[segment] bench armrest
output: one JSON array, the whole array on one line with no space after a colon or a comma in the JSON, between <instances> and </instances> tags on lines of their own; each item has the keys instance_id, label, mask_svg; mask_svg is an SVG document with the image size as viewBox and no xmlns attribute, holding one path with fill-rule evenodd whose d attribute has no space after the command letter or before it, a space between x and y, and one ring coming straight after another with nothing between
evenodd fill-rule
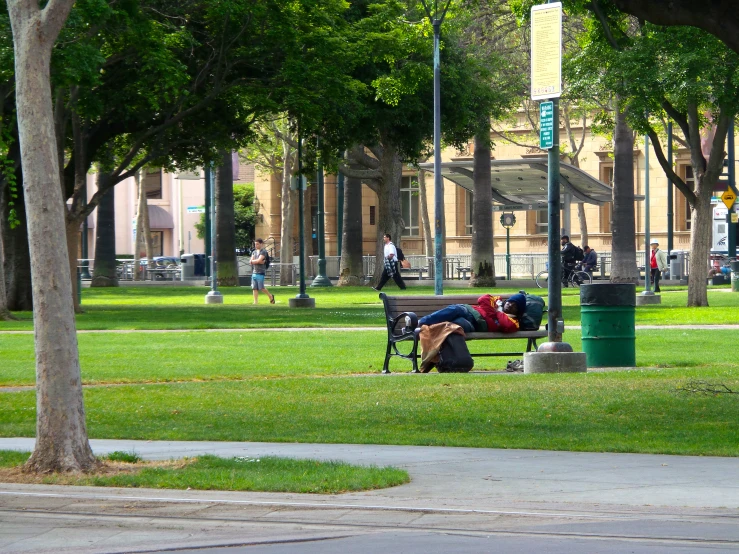
<instances>
[{"instance_id":1,"label":"bench armrest","mask_svg":"<svg viewBox=\"0 0 739 554\"><path fill-rule=\"evenodd\" d=\"M388 326L391 333L395 338L405 337L411 335L417 326L418 324L418 318L416 314L412 312L404 312L393 318L388 318ZM410 325L406 327L405 317L410 318ZM400 333L397 332L397 327L400 322L401 328Z\"/></svg>"}]
</instances>

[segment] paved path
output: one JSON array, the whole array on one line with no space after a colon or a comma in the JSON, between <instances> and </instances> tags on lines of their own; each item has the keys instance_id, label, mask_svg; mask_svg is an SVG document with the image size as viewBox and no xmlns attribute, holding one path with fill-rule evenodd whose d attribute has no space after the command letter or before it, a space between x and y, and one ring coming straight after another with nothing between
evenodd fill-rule
<instances>
[{"instance_id":1,"label":"paved path","mask_svg":"<svg viewBox=\"0 0 739 554\"><path fill-rule=\"evenodd\" d=\"M426 552L450 551L440 536L520 537L528 546L508 551L617 552L696 552L711 548L711 552L739 551L739 460L733 458L558 452L545 451L363 445L124 441L92 440L96 454L131 449L146 459L163 459L209 453L225 456L285 456L403 467L413 476L410 484L390 489L340 495L320 495L121 489L0 484L0 549L6 552L129 552L188 547L271 544L275 547L264 552L302 552L307 541L345 540L348 552L368 552L380 535L386 539L398 533L397 544L435 544L433 534L437 532L437 547ZM0 439L0 449L32 449L34 439ZM470 552L492 551L489 541L481 549L469 548ZM550 541L561 542L562 550L547 548ZM587 542L596 538L600 541L597 548Z\"/></svg>"}]
</instances>

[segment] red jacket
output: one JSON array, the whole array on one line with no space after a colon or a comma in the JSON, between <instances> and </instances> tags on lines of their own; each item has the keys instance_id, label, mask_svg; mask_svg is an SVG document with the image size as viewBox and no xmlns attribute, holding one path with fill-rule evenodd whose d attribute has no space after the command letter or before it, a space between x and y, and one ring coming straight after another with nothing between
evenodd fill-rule
<instances>
[{"instance_id":1,"label":"red jacket","mask_svg":"<svg viewBox=\"0 0 739 554\"><path fill-rule=\"evenodd\" d=\"M487 294L479 297L477 305L471 306L482 315L487 324L489 332L496 332L511 333L519 330L519 323L516 318L499 310L496 304L497 301L505 302L501 296L492 296Z\"/></svg>"}]
</instances>

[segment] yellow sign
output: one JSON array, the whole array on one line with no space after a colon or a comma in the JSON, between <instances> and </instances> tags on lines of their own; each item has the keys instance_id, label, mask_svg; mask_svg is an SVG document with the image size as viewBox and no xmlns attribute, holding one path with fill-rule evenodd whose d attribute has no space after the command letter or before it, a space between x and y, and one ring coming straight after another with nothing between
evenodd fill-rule
<instances>
[{"instance_id":1,"label":"yellow sign","mask_svg":"<svg viewBox=\"0 0 739 554\"><path fill-rule=\"evenodd\" d=\"M722 194L721 198L724 203L728 209L731 209L737 197L735 193L729 188Z\"/></svg>"},{"instance_id":2,"label":"yellow sign","mask_svg":"<svg viewBox=\"0 0 739 554\"><path fill-rule=\"evenodd\" d=\"M731 223L737 223L739 220L739 214L738 214L735 212L731 212L730 215Z\"/></svg>"},{"instance_id":3,"label":"yellow sign","mask_svg":"<svg viewBox=\"0 0 739 554\"><path fill-rule=\"evenodd\" d=\"M561 78L562 52L562 4L558 2L533 6L531 10L531 96L533 100L556 98L560 97L562 92Z\"/></svg>"}]
</instances>

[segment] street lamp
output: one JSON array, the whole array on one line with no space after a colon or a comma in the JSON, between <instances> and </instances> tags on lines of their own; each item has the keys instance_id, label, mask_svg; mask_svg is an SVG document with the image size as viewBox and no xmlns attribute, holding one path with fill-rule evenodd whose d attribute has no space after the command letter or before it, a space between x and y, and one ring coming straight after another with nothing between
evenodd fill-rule
<instances>
[{"instance_id":1,"label":"street lamp","mask_svg":"<svg viewBox=\"0 0 739 554\"><path fill-rule=\"evenodd\" d=\"M435 295L443 295L442 239L442 222L444 214L443 195L443 182L441 172L441 121L440 98L440 29L450 4L452 0L447 0L442 9L439 9L438 0L434 0L433 14L431 8L431 0L421 0L434 32L434 175L435 211L435 260L434 265Z\"/></svg>"},{"instance_id":2,"label":"street lamp","mask_svg":"<svg viewBox=\"0 0 739 554\"><path fill-rule=\"evenodd\" d=\"M506 230L506 272L507 280L511 280L510 246L510 230L516 223L515 213L509 212L507 213L502 213L500 219L501 224Z\"/></svg>"}]
</instances>

